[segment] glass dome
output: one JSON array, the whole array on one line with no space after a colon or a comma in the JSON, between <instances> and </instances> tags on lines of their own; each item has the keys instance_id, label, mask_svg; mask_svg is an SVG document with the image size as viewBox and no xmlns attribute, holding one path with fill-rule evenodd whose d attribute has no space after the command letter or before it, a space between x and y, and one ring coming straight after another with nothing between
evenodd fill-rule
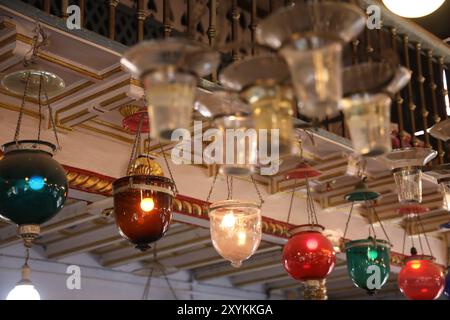
<instances>
[{"instance_id":1,"label":"glass dome","mask_svg":"<svg viewBox=\"0 0 450 320\"><path fill-rule=\"evenodd\" d=\"M225 259L231 262L231 266L240 267L243 261L252 256L259 246L262 234L262 219L260 209L257 204L235 200L225 200L211 204L209 213L211 237L213 245L217 252Z\"/></svg>"}]
</instances>

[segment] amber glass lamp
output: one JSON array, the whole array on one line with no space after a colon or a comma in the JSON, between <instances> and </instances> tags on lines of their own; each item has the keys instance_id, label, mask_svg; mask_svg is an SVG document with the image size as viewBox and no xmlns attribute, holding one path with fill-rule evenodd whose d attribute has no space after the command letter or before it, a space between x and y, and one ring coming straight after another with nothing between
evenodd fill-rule
<instances>
[{"instance_id":1,"label":"amber glass lamp","mask_svg":"<svg viewBox=\"0 0 450 320\"><path fill-rule=\"evenodd\" d=\"M219 62L219 55L209 47L193 41L179 38L171 39L143 41L133 47L126 52L121 60L121 64L135 77L141 80L144 86L147 100L151 131L151 137L170 141L172 132L179 128L189 129L191 124L198 78L210 74L217 66Z\"/></svg>"}]
</instances>

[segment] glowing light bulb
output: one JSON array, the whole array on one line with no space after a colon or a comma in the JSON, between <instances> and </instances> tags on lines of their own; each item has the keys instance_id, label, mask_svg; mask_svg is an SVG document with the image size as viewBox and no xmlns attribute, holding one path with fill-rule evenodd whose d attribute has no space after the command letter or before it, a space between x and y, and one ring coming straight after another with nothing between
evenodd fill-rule
<instances>
[{"instance_id":1,"label":"glowing light bulb","mask_svg":"<svg viewBox=\"0 0 450 320\"><path fill-rule=\"evenodd\" d=\"M233 228L236 222L236 219L233 213L234 212L230 212L225 215L224 216L221 223L222 228Z\"/></svg>"},{"instance_id":2,"label":"glowing light bulb","mask_svg":"<svg viewBox=\"0 0 450 320\"><path fill-rule=\"evenodd\" d=\"M421 263L418 261L413 261L411 264L411 268L416 270L420 268L421 267Z\"/></svg>"},{"instance_id":3,"label":"glowing light bulb","mask_svg":"<svg viewBox=\"0 0 450 320\"><path fill-rule=\"evenodd\" d=\"M40 295L39 293L31 283L26 284L18 283L9 293L6 299L7 300L40 300Z\"/></svg>"},{"instance_id":4,"label":"glowing light bulb","mask_svg":"<svg viewBox=\"0 0 450 320\"><path fill-rule=\"evenodd\" d=\"M41 190L45 185L45 179L40 176L33 176L29 178L28 183L31 189L35 191Z\"/></svg>"},{"instance_id":5,"label":"glowing light bulb","mask_svg":"<svg viewBox=\"0 0 450 320\"><path fill-rule=\"evenodd\" d=\"M446 0L407 0L409 1L401 0L383 0L384 5L392 12L400 16L411 18L416 18L425 16L430 14L437 10Z\"/></svg>"},{"instance_id":6,"label":"glowing light bulb","mask_svg":"<svg viewBox=\"0 0 450 320\"><path fill-rule=\"evenodd\" d=\"M242 231L239 231L238 234L238 245L241 246L245 245L246 243L246 233Z\"/></svg>"},{"instance_id":7,"label":"glowing light bulb","mask_svg":"<svg viewBox=\"0 0 450 320\"><path fill-rule=\"evenodd\" d=\"M140 203L140 205L141 209L145 212L149 212L153 210L154 208L154 202L153 198L143 198Z\"/></svg>"},{"instance_id":8,"label":"glowing light bulb","mask_svg":"<svg viewBox=\"0 0 450 320\"><path fill-rule=\"evenodd\" d=\"M308 249L313 250L317 249L318 247L318 241L315 239L309 239L308 241L307 239L306 245Z\"/></svg>"},{"instance_id":9,"label":"glowing light bulb","mask_svg":"<svg viewBox=\"0 0 450 320\"><path fill-rule=\"evenodd\" d=\"M370 248L368 252L368 258L372 260L373 260L377 259L378 255L378 254L377 250L376 250L372 248Z\"/></svg>"}]
</instances>

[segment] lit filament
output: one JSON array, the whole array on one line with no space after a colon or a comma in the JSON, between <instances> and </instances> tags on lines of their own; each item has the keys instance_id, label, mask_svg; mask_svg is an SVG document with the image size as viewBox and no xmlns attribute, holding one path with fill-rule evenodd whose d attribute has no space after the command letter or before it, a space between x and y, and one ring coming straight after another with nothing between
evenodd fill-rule
<instances>
[{"instance_id":1,"label":"lit filament","mask_svg":"<svg viewBox=\"0 0 450 320\"><path fill-rule=\"evenodd\" d=\"M419 261L415 261L411 263L411 268L416 270L420 268L421 267L421 263Z\"/></svg>"},{"instance_id":2,"label":"lit filament","mask_svg":"<svg viewBox=\"0 0 450 320\"><path fill-rule=\"evenodd\" d=\"M143 197L142 192L141 190L141 199L140 206L143 211L147 213L153 210L154 208L154 202L153 198L149 197Z\"/></svg>"}]
</instances>

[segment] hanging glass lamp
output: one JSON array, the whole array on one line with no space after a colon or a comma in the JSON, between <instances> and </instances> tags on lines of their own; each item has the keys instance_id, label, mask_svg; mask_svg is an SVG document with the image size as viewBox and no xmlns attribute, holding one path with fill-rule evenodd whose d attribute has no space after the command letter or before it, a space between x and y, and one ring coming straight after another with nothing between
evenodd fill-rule
<instances>
[{"instance_id":1,"label":"hanging glass lamp","mask_svg":"<svg viewBox=\"0 0 450 320\"><path fill-rule=\"evenodd\" d=\"M170 179L163 176L163 171L157 162L150 156L141 156L136 158L127 176L117 179L113 183L114 210L116 223L120 233L123 237L135 245L137 249L144 251L150 248L150 244L162 238L167 231L172 217L172 204L175 193L174 182Z\"/></svg>"},{"instance_id":2,"label":"hanging glass lamp","mask_svg":"<svg viewBox=\"0 0 450 320\"><path fill-rule=\"evenodd\" d=\"M347 261L347 267L350 277L355 285L360 288L366 290L369 295L375 294L388 280L390 271L390 243L384 240L376 239L370 237L365 239L350 241L345 243L345 249Z\"/></svg>"},{"instance_id":3,"label":"hanging glass lamp","mask_svg":"<svg viewBox=\"0 0 450 320\"><path fill-rule=\"evenodd\" d=\"M283 265L288 274L294 279L299 281L318 280L325 279L335 266L336 256L333 246L329 239L322 234L324 227L320 225L307 224L296 227L290 231L291 237L285 245L283 249L282 258Z\"/></svg>"},{"instance_id":4,"label":"hanging glass lamp","mask_svg":"<svg viewBox=\"0 0 450 320\"><path fill-rule=\"evenodd\" d=\"M198 78L208 75L217 68L219 61L219 54L203 44L180 38L170 39L143 41L133 47L126 52L121 60L121 64L136 78L142 81L145 91L152 137L166 140L170 140L173 131L180 128L189 129L191 124Z\"/></svg>"},{"instance_id":5,"label":"hanging glass lamp","mask_svg":"<svg viewBox=\"0 0 450 320\"><path fill-rule=\"evenodd\" d=\"M223 70L220 76L220 81L225 88L240 92L240 97L250 105L254 127L259 135L264 134L264 129L268 138L266 147L271 154L278 152L280 158L287 157L297 153L293 123L294 107L294 96L289 84L290 82L290 75L286 64L281 58L271 55L260 55L262 56L248 58L233 64ZM277 130L278 140L271 135L276 134L273 130ZM260 159L264 161L267 159Z\"/></svg>"},{"instance_id":6,"label":"hanging glass lamp","mask_svg":"<svg viewBox=\"0 0 450 320\"><path fill-rule=\"evenodd\" d=\"M402 149L396 149L382 156L382 160L389 165L392 170L397 189L398 199L400 203L414 202L418 203L422 202L422 167L437 156L437 152L429 148L406 148Z\"/></svg>"},{"instance_id":7,"label":"hanging glass lamp","mask_svg":"<svg viewBox=\"0 0 450 320\"><path fill-rule=\"evenodd\" d=\"M52 158L56 147L51 143L38 140L21 140L3 145L4 158L0 160L0 215L5 219L19 225L19 233L25 237L36 237L39 233L39 225L49 220L63 208L68 192L68 184L65 171L59 163Z\"/></svg>"},{"instance_id":8,"label":"hanging glass lamp","mask_svg":"<svg viewBox=\"0 0 450 320\"><path fill-rule=\"evenodd\" d=\"M401 270L398 276L398 286L401 292L410 300L433 300L438 298L442 293L444 289L444 277L443 270L433 262L434 258L432 256L422 255L412 255L407 258L405 265Z\"/></svg>"},{"instance_id":9,"label":"hanging glass lamp","mask_svg":"<svg viewBox=\"0 0 450 320\"><path fill-rule=\"evenodd\" d=\"M235 200L225 200L211 204L209 213L210 221L211 238L214 247L219 254L225 259L231 262L232 267L240 267L243 261L252 256L259 246L262 234L262 220L260 207L256 203L246 202Z\"/></svg>"},{"instance_id":10,"label":"hanging glass lamp","mask_svg":"<svg viewBox=\"0 0 450 320\"><path fill-rule=\"evenodd\" d=\"M355 5L340 3L324 3L316 3L300 4L290 7L282 8L260 22L256 32L256 38L259 43L277 50L286 60L289 66L296 95L299 102L299 112L304 115L313 119L322 119L328 116L333 116L338 110L338 104L342 96L342 43L348 42L361 32L365 26L366 17L363 11Z\"/></svg>"}]
</instances>

